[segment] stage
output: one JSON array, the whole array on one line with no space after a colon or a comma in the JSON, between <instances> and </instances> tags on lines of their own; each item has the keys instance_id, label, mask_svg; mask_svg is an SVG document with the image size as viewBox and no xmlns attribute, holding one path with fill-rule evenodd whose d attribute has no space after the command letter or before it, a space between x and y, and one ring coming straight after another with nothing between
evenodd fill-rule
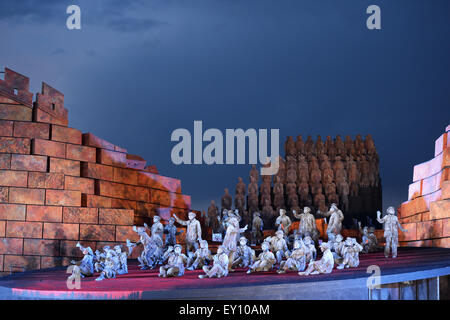
<instances>
[{"instance_id":1,"label":"stage","mask_svg":"<svg viewBox=\"0 0 450 320\"><path fill-rule=\"evenodd\" d=\"M259 273L245 274L246 270L238 269L225 278L217 279L197 279L202 270L186 271L185 275L179 278L158 278L158 270L139 270L136 261L130 261L128 274L120 275L115 279L108 279L98 282L94 280L97 276L81 279L81 289L68 290L66 280L69 275L63 267L14 274L0 279L0 299L7 299L249 299L253 300L260 299L393 299L397 298L432 299L439 298L439 293L436 298L436 284L439 292L439 280L450 274L450 249L436 248L399 248L399 256L395 259L385 259L382 252L360 255L360 267L341 270L336 269L330 274L300 276L295 272L279 275L275 271ZM367 268L372 265L380 266L382 289L368 290L367 279L371 274L367 273Z\"/></svg>"}]
</instances>

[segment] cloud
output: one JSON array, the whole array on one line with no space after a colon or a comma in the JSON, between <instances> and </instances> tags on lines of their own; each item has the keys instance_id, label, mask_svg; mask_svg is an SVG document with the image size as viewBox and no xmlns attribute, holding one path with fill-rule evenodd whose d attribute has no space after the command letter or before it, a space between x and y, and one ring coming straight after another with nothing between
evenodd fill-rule
<instances>
[{"instance_id":1,"label":"cloud","mask_svg":"<svg viewBox=\"0 0 450 320\"><path fill-rule=\"evenodd\" d=\"M108 0L101 3L80 0L75 2L66 0L48 0L44 1L34 0L25 0L20 3L16 2L0 1L0 21L5 20L12 24L16 23L21 25L29 23L34 24L60 24L65 21L67 16L66 7L72 4L80 5L81 11L82 21L89 25L94 25L106 27L119 32L144 32L161 24L156 19L141 15L148 11L148 2L142 1Z\"/></svg>"}]
</instances>

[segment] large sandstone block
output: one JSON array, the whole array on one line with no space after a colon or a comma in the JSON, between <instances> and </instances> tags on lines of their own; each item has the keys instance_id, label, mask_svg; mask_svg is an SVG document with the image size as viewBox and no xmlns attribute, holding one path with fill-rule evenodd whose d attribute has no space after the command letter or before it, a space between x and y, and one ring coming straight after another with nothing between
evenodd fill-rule
<instances>
[{"instance_id":1,"label":"large sandstone block","mask_svg":"<svg viewBox=\"0 0 450 320\"><path fill-rule=\"evenodd\" d=\"M0 154L0 169L10 169L11 159L11 154Z\"/></svg>"},{"instance_id":2,"label":"large sandstone block","mask_svg":"<svg viewBox=\"0 0 450 320\"><path fill-rule=\"evenodd\" d=\"M129 154L127 154L126 158L126 166L129 168L131 168L139 170L144 170L146 166L147 161L141 157L137 155Z\"/></svg>"},{"instance_id":3,"label":"large sandstone block","mask_svg":"<svg viewBox=\"0 0 450 320\"><path fill-rule=\"evenodd\" d=\"M24 171L16 171L4 170L0 170L0 186L24 187L28 186L27 185L28 173Z\"/></svg>"},{"instance_id":4,"label":"large sandstone block","mask_svg":"<svg viewBox=\"0 0 450 320\"><path fill-rule=\"evenodd\" d=\"M450 237L450 218L445 218L447 219L444 219L442 223L443 223L443 235L441 236L446 237Z\"/></svg>"},{"instance_id":5,"label":"large sandstone block","mask_svg":"<svg viewBox=\"0 0 450 320\"><path fill-rule=\"evenodd\" d=\"M125 185L101 180L96 180L95 185L95 193L98 195L117 198L125 198Z\"/></svg>"},{"instance_id":6,"label":"large sandstone block","mask_svg":"<svg viewBox=\"0 0 450 320\"><path fill-rule=\"evenodd\" d=\"M99 148L107 149L113 151L115 150L115 146L111 143L94 135L91 133L86 133L82 135L83 145Z\"/></svg>"},{"instance_id":7,"label":"large sandstone block","mask_svg":"<svg viewBox=\"0 0 450 320\"><path fill-rule=\"evenodd\" d=\"M133 225L134 216L134 212L133 210L125 209L110 209L100 208L99 211L99 224L103 224L124 225Z\"/></svg>"},{"instance_id":8,"label":"large sandstone block","mask_svg":"<svg viewBox=\"0 0 450 320\"><path fill-rule=\"evenodd\" d=\"M37 107L36 106L33 110L33 115L34 121L39 122L53 124L64 126L68 126L68 120L66 119L61 119Z\"/></svg>"},{"instance_id":9,"label":"large sandstone block","mask_svg":"<svg viewBox=\"0 0 450 320\"><path fill-rule=\"evenodd\" d=\"M0 138L0 153L7 153L26 154L30 154L31 148L31 144L30 139L26 138L1 137Z\"/></svg>"},{"instance_id":10,"label":"large sandstone block","mask_svg":"<svg viewBox=\"0 0 450 320\"><path fill-rule=\"evenodd\" d=\"M443 154L441 154L436 157L430 160L420 164L414 166L413 177L413 182L427 178L439 172L442 168L443 158Z\"/></svg>"},{"instance_id":11,"label":"large sandstone block","mask_svg":"<svg viewBox=\"0 0 450 320\"><path fill-rule=\"evenodd\" d=\"M98 224L98 208L93 208L73 207L63 207L63 222L68 223L77 223Z\"/></svg>"},{"instance_id":12,"label":"large sandstone block","mask_svg":"<svg viewBox=\"0 0 450 320\"><path fill-rule=\"evenodd\" d=\"M43 205L45 201L45 190L43 189L20 188L15 188L11 187L9 191L9 202L11 203L24 204L28 204Z\"/></svg>"},{"instance_id":13,"label":"large sandstone block","mask_svg":"<svg viewBox=\"0 0 450 320\"><path fill-rule=\"evenodd\" d=\"M0 187L0 203L7 203L9 198L9 188L7 187Z\"/></svg>"},{"instance_id":14,"label":"large sandstone block","mask_svg":"<svg viewBox=\"0 0 450 320\"><path fill-rule=\"evenodd\" d=\"M425 212L429 210L426 200L424 197L419 197L412 200L403 203L401 206L399 210L399 215L403 218Z\"/></svg>"},{"instance_id":15,"label":"large sandstone block","mask_svg":"<svg viewBox=\"0 0 450 320\"><path fill-rule=\"evenodd\" d=\"M80 168L80 162L78 161L63 159L56 158L50 157L50 169L49 167L50 172L59 173L64 173L65 175L74 176L80 176L81 169Z\"/></svg>"},{"instance_id":16,"label":"large sandstone block","mask_svg":"<svg viewBox=\"0 0 450 320\"><path fill-rule=\"evenodd\" d=\"M91 178L103 180L113 181L113 167L99 164L91 163L82 163L81 170L81 176Z\"/></svg>"},{"instance_id":17,"label":"large sandstone block","mask_svg":"<svg viewBox=\"0 0 450 320\"><path fill-rule=\"evenodd\" d=\"M22 254L23 246L23 242L24 240L20 238L4 238L0 239L0 254Z\"/></svg>"},{"instance_id":18,"label":"large sandstone block","mask_svg":"<svg viewBox=\"0 0 450 320\"><path fill-rule=\"evenodd\" d=\"M402 223L406 223L421 222L422 220L422 215L423 215L427 213L420 213L415 215L403 218L401 218L398 220Z\"/></svg>"},{"instance_id":19,"label":"large sandstone block","mask_svg":"<svg viewBox=\"0 0 450 320\"><path fill-rule=\"evenodd\" d=\"M49 125L44 123L28 122L14 122L14 137L32 138L45 139L49 140L50 133L50 129Z\"/></svg>"},{"instance_id":20,"label":"large sandstone block","mask_svg":"<svg viewBox=\"0 0 450 320\"><path fill-rule=\"evenodd\" d=\"M440 189L441 187L441 182L443 171L439 171L438 173L434 175L423 180L422 181L422 195L425 195L430 194Z\"/></svg>"},{"instance_id":21,"label":"large sandstone block","mask_svg":"<svg viewBox=\"0 0 450 320\"><path fill-rule=\"evenodd\" d=\"M445 237L447 238L433 239L432 242L432 246L435 247L450 248L450 237Z\"/></svg>"},{"instance_id":22,"label":"large sandstone block","mask_svg":"<svg viewBox=\"0 0 450 320\"><path fill-rule=\"evenodd\" d=\"M26 221L52 222L62 222L62 206L44 206L28 205L27 208Z\"/></svg>"},{"instance_id":23,"label":"large sandstone block","mask_svg":"<svg viewBox=\"0 0 450 320\"><path fill-rule=\"evenodd\" d=\"M80 224L80 240L101 241L114 241L115 237L115 225L100 225Z\"/></svg>"},{"instance_id":24,"label":"large sandstone block","mask_svg":"<svg viewBox=\"0 0 450 320\"><path fill-rule=\"evenodd\" d=\"M38 256L11 255L10 255L4 255L4 271L20 272L38 269L40 268L40 257Z\"/></svg>"},{"instance_id":25,"label":"large sandstone block","mask_svg":"<svg viewBox=\"0 0 450 320\"><path fill-rule=\"evenodd\" d=\"M82 141L82 135L81 131L73 128L69 128L64 126L55 125L51 125L51 140L62 142L81 145Z\"/></svg>"},{"instance_id":26,"label":"large sandstone block","mask_svg":"<svg viewBox=\"0 0 450 320\"><path fill-rule=\"evenodd\" d=\"M98 162L105 165L110 165L116 167L126 167L126 153L118 152L105 149L97 149L97 162Z\"/></svg>"},{"instance_id":27,"label":"large sandstone block","mask_svg":"<svg viewBox=\"0 0 450 320\"><path fill-rule=\"evenodd\" d=\"M0 202L0 219L5 220L25 220L26 210L26 206L24 205L12 204L1 204Z\"/></svg>"},{"instance_id":28,"label":"large sandstone block","mask_svg":"<svg viewBox=\"0 0 450 320\"><path fill-rule=\"evenodd\" d=\"M399 231L399 241L408 241L417 240L417 229L419 224L417 223L405 223L401 226L407 230L406 232Z\"/></svg>"},{"instance_id":29,"label":"large sandstone block","mask_svg":"<svg viewBox=\"0 0 450 320\"><path fill-rule=\"evenodd\" d=\"M79 145L66 144L66 158L69 159L95 163L96 159L96 149L90 147Z\"/></svg>"},{"instance_id":30,"label":"large sandstone block","mask_svg":"<svg viewBox=\"0 0 450 320\"><path fill-rule=\"evenodd\" d=\"M191 207L191 197L187 195L177 194L175 194L175 197L171 199L173 199L172 206L178 208L186 209L190 209Z\"/></svg>"},{"instance_id":31,"label":"large sandstone block","mask_svg":"<svg viewBox=\"0 0 450 320\"><path fill-rule=\"evenodd\" d=\"M7 137L11 137L13 134L13 121L0 120L0 136Z\"/></svg>"},{"instance_id":32,"label":"large sandstone block","mask_svg":"<svg viewBox=\"0 0 450 320\"><path fill-rule=\"evenodd\" d=\"M150 189L149 189L145 187L141 187L128 185L124 185L124 198L127 199L131 200L148 202L150 198Z\"/></svg>"},{"instance_id":33,"label":"large sandstone block","mask_svg":"<svg viewBox=\"0 0 450 320\"><path fill-rule=\"evenodd\" d=\"M58 239L77 240L79 236L79 224L59 223L44 223L44 227L43 238L50 239Z\"/></svg>"},{"instance_id":34,"label":"large sandstone block","mask_svg":"<svg viewBox=\"0 0 450 320\"><path fill-rule=\"evenodd\" d=\"M64 107L64 95L57 90L45 83L42 83L42 92L36 94L36 102L34 108L34 118L38 122L43 122L62 125L67 127L68 121L68 111Z\"/></svg>"},{"instance_id":35,"label":"large sandstone block","mask_svg":"<svg viewBox=\"0 0 450 320\"><path fill-rule=\"evenodd\" d=\"M145 186L149 187L153 189L159 189L165 191L180 193L181 191L181 184L180 180L151 173L147 172L138 172L138 185Z\"/></svg>"},{"instance_id":36,"label":"large sandstone block","mask_svg":"<svg viewBox=\"0 0 450 320\"><path fill-rule=\"evenodd\" d=\"M57 173L35 172L28 172L28 187L33 188L57 189L64 189L64 173Z\"/></svg>"},{"instance_id":37,"label":"large sandstone block","mask_svg":"<svg viewBox=\"0 0 450 320\"><path fill-rule=\"evenodd\" d=\"M442 199L450 199L450 181L444 181L442 184Z\"/></svg>"},{"instance_id":38,"label":"large sandstone block","mask_svg":"<svg viewBox=\"0 0 450 320\"><path fill-rule=\"evenodd\" d=\"M23 121L32 121L32 109L28 107L20 105L12 105L0 103L0 119L6 120Z\"/></svg>"},{"instance_id":39,"label":"large sandstone block","mask_svg":"<svg viewBox=\"0 0 450 320\"><path fill-rule=\"evenodd\" d=\"M450 200L448 199L446 200L442 200L431 203L430 210L430 220L434 219L438 219L449 218L450 216Z\"/></svg>"},{"instance_id":40,"label":"large sandstone block","mask_svg":"<svg viewBox=\"0 0 450 320\"><path fill-rule=\"evenodd\" d=\"M81 206L81 192L79 191L63 190L47 190L46 193L46 205L52 205L73 206Z\"/></svg>"},{"instance_id":41,"label":"large sandstone block","mask_svg":"<svg viewBox=\"0 0 450 320\"><path fill-rule=\"evenodd\" d=\"M114 168L114 182L117 182L132 185L137 185L138 175L138 171L132 169L124 168Z\"/></svg>"},{"instance_id":42,"label":"large sandstone block","mask_svg":"<svg viewBox=\"0 0 450 320\"><path fill-rule=\"evenodd\" d=\"M42 256L41 259L41 269L58 267L70 265L70 261L73 259L70 257L64 257L46 256Z\"/></svg>"},{"instance_id":43,"label":"large sandstone block","mask_svg":"<svg viewBox=\"0 0 450 320\"><path fill-rule=\"evenodd\" d=\"M66 154L66 144L64 143L54 141L39 139L33 139L32 142L32 154L43 155L51 156L61 158L65 158Z\"/></svg>"},{"instance_id":44,"label":"large sandstone block","mask_svg":"<svg viewBox=\"0 0 450 320\"><path fill-rule=\"evenodd\" d=\"M95 189L94 188L94 184L95 180L94 179L79 177L66 176L65 179L64 185L64 189L68 190L72 190L79 191L86 194L94 194Z\"/></svg>"},{"instance_id":45,"label":"large sandstone block","mask_svg":"<svg viewBox=\"0 0 450 320\"><path fill-rule=\"evenodd\" d=\"M0 221L0 237L5 237L6 233L6 221Z\"/></svg>"},{"instance_id":46,"label":"large sandstone block","mask_svg":"<svg viewBox=\"0 0 450 320\"><path fill-rule=\"evenodd\" d=\"M59 249L60 245L59 240L32 239L24 239L23 250L23 255L54 256L59 256Z\"/></svg>"},{"instance_id":47,"label":"large sandstone block","mask_svg":"<svg viewBox=\"0 0 450 320\"><path fill-rule=\"evenodd\" d=\"M116 236L115 241L125 242L128 239L135 242L139 240L139 237L137 233L132 230L132 226L116 226Z\"/></svg>"},{"instance_id":48,"label":"large sandstone block","mask_svg":"<svg viewBox=\"0 0 450 320\"><path fill-rule=\"evenodd\" d=\"M441 153L447 147L448 135L447 133L443 133L435 142L435 151L434 155L435 157Z\"/></svg>"},{"instance_id":49,"label":"large sandstone block","mask_svg":"<svg viewBox=\"0 0 450 320\"><path fill-rule=\"evenodd\" d=\"M419 224L417 224L417 238L418 240L431 239L438 238L442 237L442 220L434 220L430 221L425 221Z\"/></svg>"},{"instance_id":50,"label":"large sandstone block","mask_svg":"<svg viewBox=\"0 0 450 320\"><path fill-rule=\"evenodd\" d=\"M61 240L60 247L60 254L61 256L70 257L79 257L79 258L83 257L82 250L81 252L80 248L76 247L76 245L78 241L66 240ZM95 251L96 243L97 242L87 241L80 241L80 244L84 247L91 247L92 250Z\"/></svg>"},{"instance_id":51,"label":"large sandstone block","mask_svg":"<svg viewBox=\"0 0 450 320\"><path fill-rule=\"evenodd\" d=\"M35 171L38 172L47 172L47 156L34 155L30 155L12 154L11 159L11 169L14 170Z\"/></svg>"},{"instance_id":52,"label":"large sandstone block","mask_svg":"<svg viewBox=\"0 0 450 320\"><path fill-rule=\"evenodd\" d=\"M114 199L111 199L111 208L126 209L136 209L137 207L137 203L136 201L121 199L112 198Z\"/></svg>"},{"instance_id":53,"label":"large sandstone block","mask_svg":"<svg viewBox=\"0 0 450 320\"><path fill-rule=\"evenodd\" d=\"M6 228L6 237L27 238L42 238L42 223L38 222L32 222L12 221L8 221Z\"/></svg>"},{"instance_id":54,"label":"large sandstone block","mask_svg":"<svg viewBox=\"0 0 450 320\"><path fill-rule=\"evenodd\" d=\"M111 208L111 202L112 198L108 197L86 194L82 194L82 206L85 207L106 208Z\"/></svg>"}]
</instances>

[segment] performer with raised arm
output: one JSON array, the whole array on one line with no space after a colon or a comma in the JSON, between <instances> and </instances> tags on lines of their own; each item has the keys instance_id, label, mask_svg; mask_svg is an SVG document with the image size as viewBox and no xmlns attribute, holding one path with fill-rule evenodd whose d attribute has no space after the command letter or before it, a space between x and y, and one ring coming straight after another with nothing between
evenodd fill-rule
<instances>
[{"instance_id":1,"label":"performer with raised arm","mask_svg":"<svg viewBox=\"0 0 450 320\"><path fill-rule=\"evenodd\" d=\"M174 217L178 223L184 226L187 226L187 229L185 237L186 247L186 255L189 255L190 252L194 253L199 247L199 241L202 240L202 232L200 222L196 218L196 214L193 212L188 212L188 221L180 220L174 213Z\"/></svg>"},{"instance_id":2,"label":"performer with raised arm","mask_svg":"<svg viewBox=\"0 0 450 320\"><path fill-rule=\"evenodd\" d=\"M385 257L388 258L390 253L390 249L392 248L392 258L397 258L398 234L398 229L404 232L408 231L402 227L398 220L397 216L395 215L396 211L394 207L391 206L386 209L387 215L381 218L381 212L377 210L377 221L383 225L384 231L384 236L386 240L384 252Z\"/></svg>"}]
</instances>

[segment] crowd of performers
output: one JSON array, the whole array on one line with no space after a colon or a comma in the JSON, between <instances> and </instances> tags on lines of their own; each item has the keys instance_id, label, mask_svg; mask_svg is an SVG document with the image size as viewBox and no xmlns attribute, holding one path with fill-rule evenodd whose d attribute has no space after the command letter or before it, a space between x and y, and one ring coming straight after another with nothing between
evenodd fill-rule
<instances>
[{"instance_id":1,"label":"crowd of performers","mask_svg":"<svg viewBox=\"0 0 450 320\"><path fill-rule=\"evenodd\" d=\"M356 238L348 237L345 240L341 233L344 215L334 203L328 212L322 214L328 219L326 232L328 238L327 242L320 240L314 216L306 206L301 214L294 213L295 218L299 220L299 228L290 233L291 221L284 209L280 209L276 222L278 229L274 235L261 239L262 231L258 214L254 215L251 232L252 240L261 244L261 251L257 256L244 235L248 227L239 228L240 217L237 211L228 210L224 216L226 230L222 243L218 248L216 254L212 255L207 241L202 238L201 226L194 212L189 212L187 221L173 215L166 225L162 224L159 216L154 216L152 226L132 227L139 236L139 241L135 242L127 241L125 251L123 246L104 247L102 252L83 247L77 244L85 257L78 263L74 262L73 276L93 276L95 272L100 273L98 280L115 277L128 272L127 260L136 246L142 245L143 249L138 259L140 269L152 269L159 268L159 277L180 277L188 270L202 269L204 273L199 278L225 277L236 268L247 269L247 274L254 272L275 270L277 273L296 272L300 275L331 273L334 267L338 269L359 267L359 254L378 251L377 239L372 228L359 228L362 235L362 242L358 243ZM379 222L384 224L386 242L385 251L386 259L392 248L392 258L397 256L398 228L405 231L400 225L393 207L389 207L385 216L381 219L381 213L377 212ZM185 252L175 237L184 231L177 231L175 222L186 227L185 240ZM321 248L322 256L317 260L317 248Z\"/></svg>"}]
</instances>

